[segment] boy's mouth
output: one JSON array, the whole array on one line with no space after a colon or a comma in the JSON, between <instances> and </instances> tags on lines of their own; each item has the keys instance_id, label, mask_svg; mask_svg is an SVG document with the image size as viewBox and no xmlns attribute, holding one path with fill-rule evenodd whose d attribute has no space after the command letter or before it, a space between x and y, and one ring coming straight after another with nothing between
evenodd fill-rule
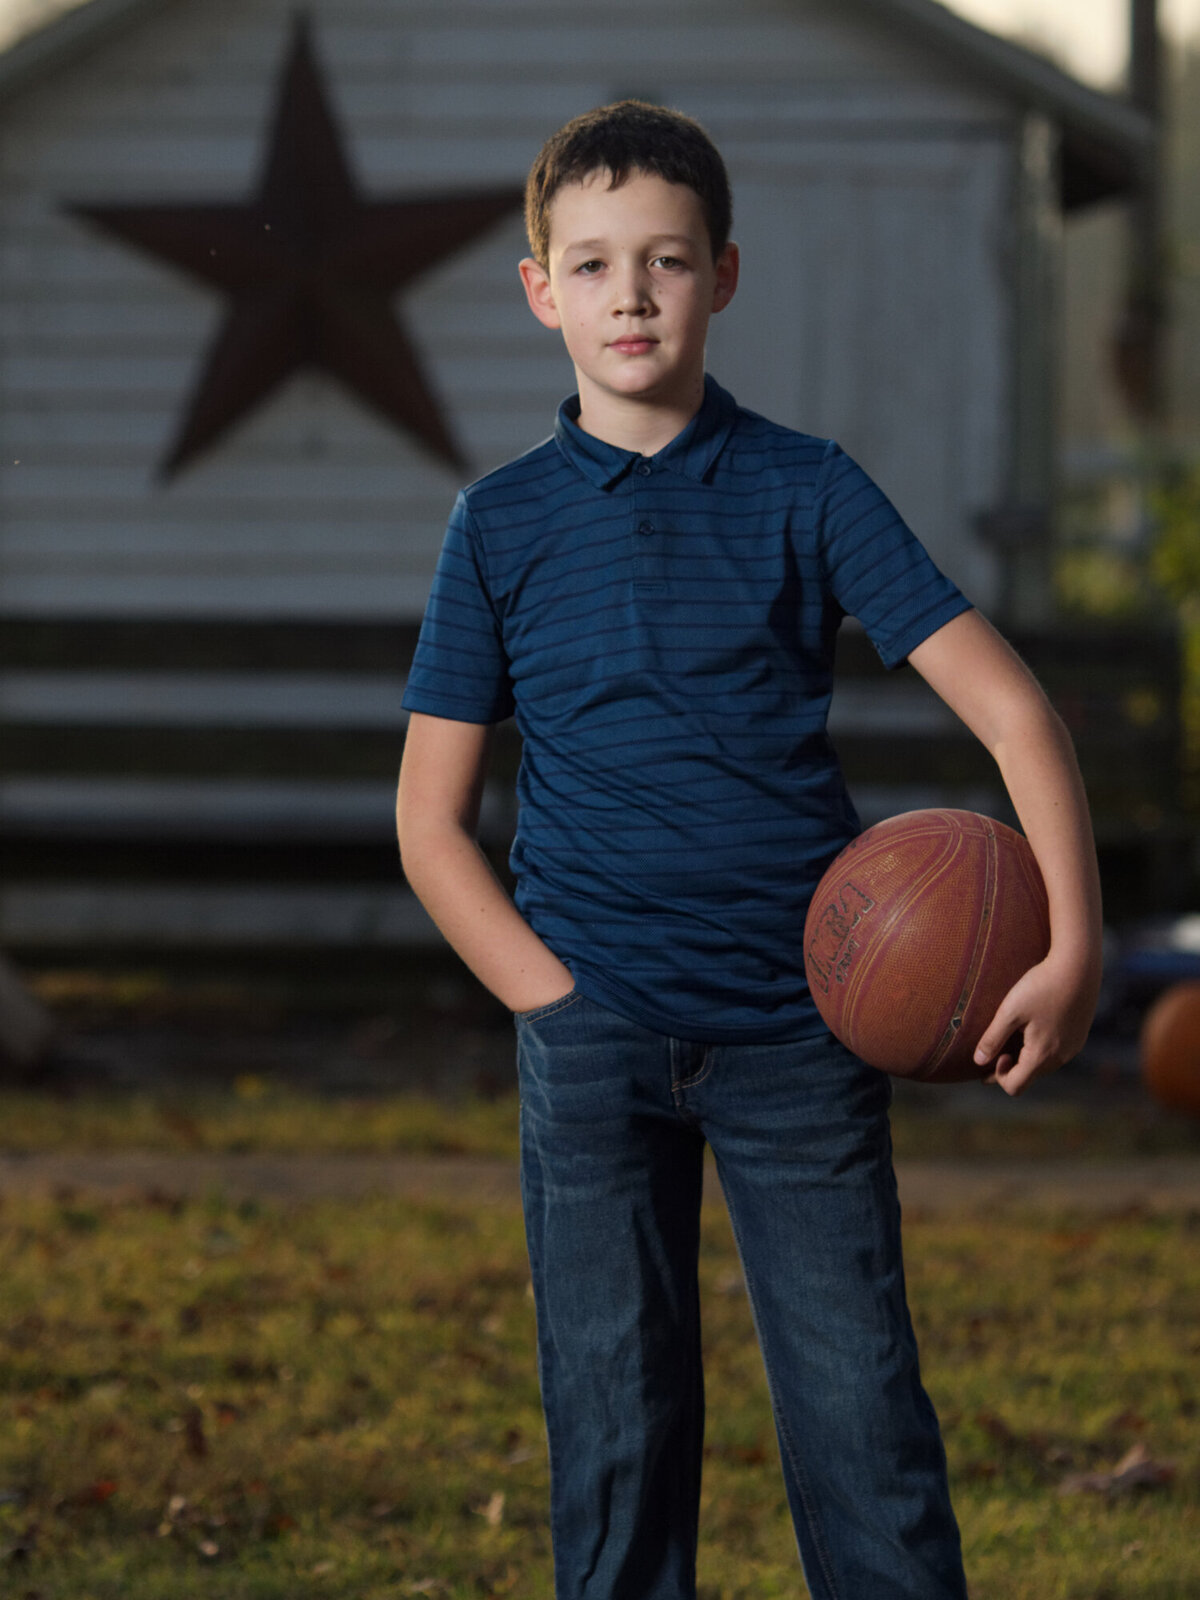
<instances>
[{"instance_id":1,"label":"boy's mouth","mask_svg":"<svg viewBox=\"0 0 1200 1600\"><path fill-rule=\"evenodd\" d=\"M634 354L645 353L656 345L657 341L649 336L639 335L628 335L611 343L609 347L623 354Z\"/></svg>"}]
</instances>

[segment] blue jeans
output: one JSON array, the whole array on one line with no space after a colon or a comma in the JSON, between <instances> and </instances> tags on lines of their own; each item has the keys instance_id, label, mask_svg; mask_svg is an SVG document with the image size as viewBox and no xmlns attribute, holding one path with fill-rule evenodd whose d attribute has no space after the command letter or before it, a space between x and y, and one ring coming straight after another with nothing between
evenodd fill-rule
<instances>
[{"instance_id":1,"label":"blue jeans","mask_svg":"<svg viewBox=\"0 0 1200 1600\"><path fill-rule=\"evenodd\" d=\"M890 1082L826 1036L781 1044L704 1045L658 1035L575 992L517 1020L521 1096L522 1185L537 1316L539 1368L550 1448L552 1530L558 1600L694 1600L703 1417L697 1263L704 1146L711 1144L734 1228L768 1377L788 1497L812 1600L964 1600L966 1588L937 1419L920 1381L916 1346L906 1304L888 1120Z\"/></svg>"}]
</instances>

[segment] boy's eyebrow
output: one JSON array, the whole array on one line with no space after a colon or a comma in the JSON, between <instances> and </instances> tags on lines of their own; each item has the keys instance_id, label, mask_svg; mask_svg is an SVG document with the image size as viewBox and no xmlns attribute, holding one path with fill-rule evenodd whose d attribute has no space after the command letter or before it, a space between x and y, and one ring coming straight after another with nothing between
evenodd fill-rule
<instances>
[{"instance_id":1,"label":"boy's eyebrow","mask_svg":"<svg viewBox=\"0 0 1200 1600\"><path fill-rule=\"evenodd\" d=\"M601 238L596 238L570 242L563 247L564 254L576 251L591 251L606 248L611 241ZM651 236L647 243L654 245L672 244L695 245L695 239L688 235L677 233L664 233Z\"/></svg>"}]
</instances>

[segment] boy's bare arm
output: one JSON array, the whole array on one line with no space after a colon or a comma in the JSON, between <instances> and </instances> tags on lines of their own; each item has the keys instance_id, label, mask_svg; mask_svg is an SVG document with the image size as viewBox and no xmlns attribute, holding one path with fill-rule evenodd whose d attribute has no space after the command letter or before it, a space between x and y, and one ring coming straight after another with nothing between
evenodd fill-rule
<instances>
[{"instance_id":1,"label":"boy's bare arm","mask_svg":"<svg viewBox=\"0 0 1200 1600\"><path fill-rule=\"evenodd\" d=\"M397 797L397 822L402 864L409 883L449 943L485 986L513 1011L532 1010L567 993L573 986L572 975L525 921L494 874L475 838L491 742L490 727L413 713L408 726Z\"/></svg>"},{"instance_id":2,"label":"boy's bare arm","mask_svg":"<svg viewBox=\"0 0 1200 1600\"><path fill-rule=\"evenodd\" d=\"M994 756L1018 817L1041 868L1050 904L1051 948L1047 958L1028 972L1007 995L979 1043L976 1060L993 1063L995 1080L1011 1095L1019 1094L1035 1076L1056 1069L1082 1048L1094 1013L1100 982L1102 928L1099 878L1087 802L1070 738L1037 682L1012 649L976 611L954 619L911 652L910 661ZM1004 1043L1019 1029L1024 1040L1017 1059L1003 1051Z\"/></svg>"}]
</instances>

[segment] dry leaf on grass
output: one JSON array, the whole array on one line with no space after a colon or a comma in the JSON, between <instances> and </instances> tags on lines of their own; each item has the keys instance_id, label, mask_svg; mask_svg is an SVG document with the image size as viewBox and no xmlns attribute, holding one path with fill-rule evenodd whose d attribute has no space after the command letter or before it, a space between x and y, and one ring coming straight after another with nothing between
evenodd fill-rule
<instances>
[{"instance_id":1,"label":"dry leaf on grass","mask_svg":"<svg viewBox=\"0 0 1200 1600\"><path fill-rule=\"evenodd\" d=\"M1144 1444L1139 1442L1124 1455L1111 1471L1073 1474L1064 1479L1058 1488L1061 1494L1092 1492L1116 1496L1141 1488L1165 1486L1173 1481L1176 1469L1173 1463L1153 1460Z\"/></svg>"},{"instance_id":2,"label":"dry leaf on grass","mask_svg":"<svg viewBox=\"0 0 1200 1600\"><path fill-rule=\"evenodd\" d=\"M87 1506L97 1506L106 1504L117 1491L118 1485L114 1479L98 1479L83 1488L75 1495L69 1498L66 1503L82 1507Z\"/></svg>"},{"instance_id":3,"label":"dry leaf on grass","mask_svg":"<svg viewBox=\"0 0 1200 1600\"><path fill-rule=\"evenodd\" d=\"M495 1491L485 1505L476 1508L476 1513L482 1517L489 1527L498 1528L502 1524L506 1500L505 1492L501 1491Z\"/></svg>"}]
</instances>

